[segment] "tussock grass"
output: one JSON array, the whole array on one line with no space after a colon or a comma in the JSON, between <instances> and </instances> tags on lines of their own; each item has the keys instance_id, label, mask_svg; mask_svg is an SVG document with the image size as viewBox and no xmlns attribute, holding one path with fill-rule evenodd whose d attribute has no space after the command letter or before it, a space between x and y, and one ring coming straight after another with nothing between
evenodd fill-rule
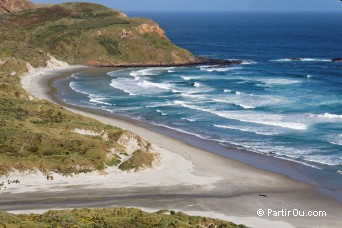
<instances>
[{"instance_id":1,"label":"tussock grass","mask_svg":"<svg viewBox=\"0 0 342 228\"><path fill-rule=\"evenodd\" d=\"M127 208L110 208L106 209L80 209L57 211L50 211L40 215L35 214L25 215L14 215L0 211L0 227L71 227L111 227L115 228L130 227L139 227L143 228L156 227L166 227L189 228L205 227L232 228L246 228L242 225L237 225L233 223L211 218L193 216L189 216L184 213L164 210L154 213L147 213L139 209Z\"/></svg>"},{"instance_id":2,"label":"tussock grass","mask_svg":"<svg viewBox=\"0 0 342 228\"><path fill-rule=\"evenodd\" d=\"M191 53L172 44L167 37L161 34L160 30L156 29L158 25L151 20L139 18L130 19L122 13L97 4L85 3L67 3L48 7L28 10L22 12L0 15L0 58L11 56L29 62L35 67L43 65L48 58L47 53L49 53L55 57L71 64L107 65L128 64L132 63L137 64L159 64L184 63L194 59ZM142 33L138 28L142 25L148 25L149 31Z\"/></svg>"}]
</instances>

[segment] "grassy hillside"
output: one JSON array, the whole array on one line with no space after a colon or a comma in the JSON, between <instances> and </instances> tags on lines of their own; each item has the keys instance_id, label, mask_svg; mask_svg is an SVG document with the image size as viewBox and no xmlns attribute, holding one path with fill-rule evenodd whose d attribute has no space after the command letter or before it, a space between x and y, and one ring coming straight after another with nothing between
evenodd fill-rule
<instances>
[{"instance_id":1,"label":"grassy hillside","mask_svg":"<svg viewBox=\"0 0 342 228\"><path fill-rule=\"evenodd\" d=\"M13 170L33 170L37 169L45 173L54 172L65 174L70 174L82 172L87 172L95 170L104 170L106 166L117 166L121 164L121 160L122 154L126 154L125 145L118 143L120 136L128 133L119 129L105 125L95 120L78 115L66 110L59 106L45 100L40 100L34 99L25 91L20 86L20 75L26 72L26 63L21 60L11 58L0 65L0 176L8 173ZM150 166L151 161L139 160L134 167L125 165L125 170L134 169L138 169L142 167ZM85 135L75 132L75 128L100 133L97 136ZM153 160L153 154L151 154L148 143L145 142L142 147L143 151ZM137 161L135 153L130 153L131 158L126 163L130 161ZM138 149L137 154L142 152Z\"/></svg>"},{"instance_id":2,"label":"grassy hillside","mask_svg":"<svg viewBox=\"0 0 342 228\"><path fill-rule=\"evenodd\" d=\"M47 52L58 59L65 61L71 64L108 65L137 64L177 64L190 62L196 60L191 53L172 44L163 31L158 25L149 19L137 18L129 18L121 12L110 9L100 5L87 3L66 3L45 8L41 8L0 15L0 59L6 57L13 57L29 62L34 66L44 65L48 59Z\"/></svg>"},{"instance_id":3,"label":"grassy hillside","mask_svg":"<svg viewBox=\"0 0 342 228\"><path fill-rule=\"evenodd\" d=\"M115 228L132 227L139 227L143 228L154 227L166 227L189 228L207 227L230 228L243 228L246 226L240 225L236 225L232 223L220 220L201 217L189 216L179 212L160 211L155 213L147 213L138 209L120 208L113 208L109 209L86 209L67 211L50 211L41 215L32 214L30 215L14 215L2 212L0 212L0 227L33 227L31 228L40 227L111 227Z\"/></svg>"}]
</instances>

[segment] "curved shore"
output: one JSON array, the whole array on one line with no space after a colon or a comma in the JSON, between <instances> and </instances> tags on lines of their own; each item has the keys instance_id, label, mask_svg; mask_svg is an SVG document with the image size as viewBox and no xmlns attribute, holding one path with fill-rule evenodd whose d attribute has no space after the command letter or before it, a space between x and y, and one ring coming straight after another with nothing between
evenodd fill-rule
<instances>
[{"instance_id":1,"label":"curved shore","mask_svg":"<svg viewBox=\"0 0 342 228\"><path fill-rule=\"evenodd\" d=\"M135 123L111 117L86 109L60 105L74 112L94 118L104 123L127 129L145 138L159 148L167 151L192 164L192 170L184 170L172 169L180 160L174 160L168 168L171 172L168 177L159 175L161 170L150 170L151 178L145 179L144 172L139 178L131 180L128 174L120 179L110 176L102 182L96 182L100 176L89 177L88 181L82 185L76 181L78 177L74 177L69 179L57 178L47 184L38 176L33 176L27 186L21 184L22 192L9 191L1 193L2 197L0 209L9 211L20 210L83 207L105 207L117 205L140 207L157 209L161 208L178 209L184 211L199 211L203 214L211 216L213 211L228 216L227 219L255 227L291 227L290 224L303 227L321 226L338 227L342 225L341 216L342 206L332 198L318 194L316 188L313 186L295 181L285 176L262 170L247 165L191 146L174 138L157 133L140 126ZM66 68L48 72L44 71L23 78L23 87L38 98L53 101L50 90L47 85L57 78L69 75L73 71L79 71L79 68ZM267 216L256 218L258 209L287 210L327 210L327 217L281 217ZM186 182L180 178L187 175L193 175L199 178L201 182L194 182L193 176ZM105 185L109 180L113 181L113 185ZM267 222L269 221L283 221L279 223ZM170 178L173 180L165 180L160 178ZM93 181L93 185L87 185ZM140 183L136 181L140 179Z\"/></svg>"}]
</instances>

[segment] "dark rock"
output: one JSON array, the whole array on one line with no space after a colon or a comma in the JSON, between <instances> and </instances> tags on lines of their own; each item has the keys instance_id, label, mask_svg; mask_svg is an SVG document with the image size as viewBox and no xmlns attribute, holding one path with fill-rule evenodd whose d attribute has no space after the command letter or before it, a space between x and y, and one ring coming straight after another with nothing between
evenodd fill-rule
<instances>
[{"instance_id":1,"label":"dark rock","mask_svg":"<svg viewBox=\"0 0 342 228\"><path fill-rule=\"evenodd\" d=\"M263 194L259 194L259 196L263 197L267 197L267 195Z\"/></svg>"},{"instance_id":2,"label":"dark rock","mask_svg":"<svg viewBox=\"0 0 342 228\"><path fill-rule=\"evenodd\" d=\"M342 58L334 58L330 61L335 62L342 62Z\"/></svg>"},{"instance_id":3,"label":"dark rock","mask_svg":"<svg viewBox=\"0 0 342 228\"><path fill-rule=\"evenodd\" d=\"M100 67L168 67L187 66L207 65L208 65L229 66L227 65L240 64L244 62L241 60L229 60L211 59L203 57L196 57L195 61L191 61L184 63L176 63L172 64L168 63L164 64L163 63L157 64L117 64L119 65L111 64L98 64L95 66ZM90 66L94 66L95 65L87 64Z\"/></svg>"},{"instance_id":4,"label":"dark rock","mask_svg":"<svg viewBox=\"0 0 342 228\"><path fill-rule=\"evenodd\" d=\"M294 61L302 61L304 59L300 58L292 58L289 60Z\"/></svg>"}]
</instances>

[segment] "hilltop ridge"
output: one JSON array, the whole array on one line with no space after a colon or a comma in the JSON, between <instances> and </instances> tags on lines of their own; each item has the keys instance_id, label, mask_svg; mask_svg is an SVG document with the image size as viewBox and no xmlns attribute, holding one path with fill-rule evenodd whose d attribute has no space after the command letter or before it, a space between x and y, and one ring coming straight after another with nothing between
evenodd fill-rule
<instances>
[{"instance_id":1,"label":"hilltop ridge","mask_svg":"<svg viewBox=\"0 0 342 228\"><path fill-rule=\"evenodd\" d=\"M190 52L175 45L168 39L164 31L152 20L141 18L129 18L121 12L113 10L101 5L89 3L65 3L58 5L54 5L50 7L27 10L20 12L0 15L0 22L0 58L13 57L29 62L35 67L42 66L49 58L48 54L71 64L79 64L97 66L142 65L159 65L182 64L195 62L198 60Z\"/></svg>"}]
</instances>

